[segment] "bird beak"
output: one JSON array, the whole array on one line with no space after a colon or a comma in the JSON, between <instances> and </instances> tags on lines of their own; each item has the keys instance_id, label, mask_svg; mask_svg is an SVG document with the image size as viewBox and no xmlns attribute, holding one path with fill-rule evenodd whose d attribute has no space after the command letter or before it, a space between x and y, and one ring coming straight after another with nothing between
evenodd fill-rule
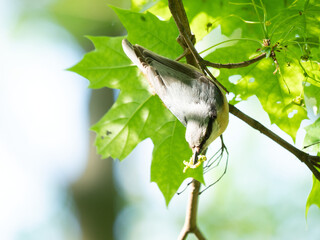
<instances>
[{"instance_id":1,"label":"bird beak","mask_svg":"<svg viewBox=\"0 0 320 240\"><path fill-rule=\"evenodd\" d=\"M196 164L198 160L198 156L200 153L200 149L197 147L196 146L193 150L192 163L194 166Z\"/></svg>"}]
</instances>

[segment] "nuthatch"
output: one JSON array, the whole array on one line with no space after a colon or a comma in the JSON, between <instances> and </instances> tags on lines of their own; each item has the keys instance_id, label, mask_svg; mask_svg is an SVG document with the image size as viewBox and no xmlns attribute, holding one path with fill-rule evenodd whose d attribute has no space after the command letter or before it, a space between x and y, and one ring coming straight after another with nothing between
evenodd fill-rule
<instances>
[{"instance_id":1,"label":"nuthatch","mask_svg":"<svg viewBox=\"0 0 320 240\"><path fill-rule=\"evenodd\" d=\"M159 55L138 45L132 45L126 38L122 42L123 50L135 65L136 64L146 77L154 91L160 98L164 104L178 119L186 128L185 138L193 152L192 163L196 164L199 155L218 137L222 134L228 125L229 115L229 109L225 94L217 85L203 74L196 68L190 65L177 62Z\"/></svg>"}]
</instances>

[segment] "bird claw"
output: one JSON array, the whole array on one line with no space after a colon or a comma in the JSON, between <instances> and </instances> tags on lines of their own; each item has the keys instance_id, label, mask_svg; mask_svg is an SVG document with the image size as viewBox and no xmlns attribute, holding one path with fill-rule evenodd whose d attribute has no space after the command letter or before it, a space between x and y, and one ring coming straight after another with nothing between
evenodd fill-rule
<instances>
[{"instance_id":1,"label":"bird claw","mask_svg":"<svg viewBox=\"0 0 320 240\"><path fill-rule=\"evenodd\" d=\"M200 166L203 162L207 160L206 156L204 155L198 155L198 159L195 165L193 162L193 158L191 157L189 161L189 162L184 160L183 162L185 166L183 170L183 174L184 173L186 172L188 168L190 168L194 169Z\"/></svg>"}]
</instances>

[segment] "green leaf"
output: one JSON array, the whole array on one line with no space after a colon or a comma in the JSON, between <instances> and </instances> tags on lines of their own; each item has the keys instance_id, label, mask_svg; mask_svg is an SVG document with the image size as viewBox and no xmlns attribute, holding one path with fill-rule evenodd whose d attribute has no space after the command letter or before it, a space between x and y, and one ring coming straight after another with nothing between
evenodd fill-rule
<instances>
[{"instance_id":1,"label":"green leaf","mask_svg":"<svg viewBox=\"0 0 320 240\"><path fill-rule=\"evenodd\" d=\"M151 167L151 180L157 183L165 198L167 205L185 178L192 177L203 183L203 171L201 167L183 174L183 160L189 160L192 154L190 149L185 139L185 128L162 103L158 96L152 95L147 81L123 52L121 44L123 37L112 38L106 37L89 37L96 47L95 51L89 53L77 64L69 69L89 79L91 88L107 87L120 89L120 93L116 102L100 121L91 128L97 133L96 144L98 152L105 158L110 156L122 160L144 139L151 138L154 144L153 157ZM180 47L176 42L175 38L178 34L173 22L167 22L161 21L150 13L144 14L134 13L126 10L114 9L126 28L130 33L128 37L133 43L140 43L161 54L171 57L179 56Z\"/></svg>"},{"instance_id":2,"label":"green leaf","mask_svg":"<svg viewBox=\"0 0 320 240\"><path fill-rule=\"evenodd\" d=\"M307 146L308 146L312 145L313 146L307 149L314 152L320 152L320 118L318 118L314 123L306 127L305 126L306 134L304 141L304 145Z\"/></svg>"},{"instance_id":3,"label":"green leaf","mask_svg":"<svg viewBox=\"0 0 320 240\"><path fill-rule=\"evenodd\" d=\"M301 63L301 67L305 76L306 76L305 81L314 85L316 89L319 89L320 87L320 72L319 63L315 61L310 60L308 61L302 61ZM317 90L312 91L315 92L311 94L316 97L319 96L316 94Z\"/></svg>"},{"instance_id":4,"label":"green leaf","mask_svg":"<svg viewBox=\"0 0 320 240\"><path fill-rule=\"evenodd\" d=\"M143 12L147 11L155 15L160 17L165 20L169 20L171 16L170 9L169 11L168 5L168 1L164 0L131 0L131 9L134 11L139 12Z\"/></svg>"},{"instance_id":5,"label":"green leaf","mask_svg":"<svg viewBox=\"0 0 320 240\"><path fill-rule=\"evenodd\" d=\"M68 70L73 71L88 79L90 82L89 88L99 88L106 87L120 89L120 87L125 88L129 88L133 87L131 83L136 79L136 69L132 65L132 63L123 52L121 44L123 37L116 37L112 38L106 37L88 37L93 43L96 49L94 51L87 53L83 59L77 64ZM142 87L147 85L141 81L136 83Z\"/></svg>"},{"instance_id":6,"label":"green leaf","mask_svg":"<svg viewBox=\"0 0 320 240\"><path fill-rule=\"evenodd\" d=\"M313 184L312 189L308 197L306 205L306 209L305 216L307 217L308 212L311 205L317 205L320 209L320 184L319 179L318 181L314 175L313 177Z\"/></svg>"},{"instance_id":7,"label":"green leaf","mask_svg":"<svg viewBox=\"0 0 320 240\"><path fill-rule=\"evenodd\" d=\"M251 65L245 68L233 69L220 69L220 73L219 80L235 95L231 103L233 104L246 99L251 96L256 95L262 105L263 109L267 112L272 123L276 124L285 132L291 136L295 142L296 131L300 128L301 121L307 118L307 110L302 106L297 104L294 100L303 94L303 87L302 82L305 78L298 62L292 59L295 62L288 66L285 58L280 54L276 56L280 66L281 75L278 69L278 73L274 74L276 68L272 59L263 59L257 63ZM249 59L257 55L256 50L259 46L246 41L241 41L235 46L218 49L208 56L207 59L213 62L223 63L234 62L241 62Z\"/></svg>"},{"instance_id":8,"label":"green leaf","mask_svg":"<svg viewBox=\"0 0 320 240\"><path fill-rule=\"evenodd\" d=\"M204 0L197 1L191 0L184 0L183 4L185 8L192 32L196 35L196 40L199 41L213 29L221 25L223 29L224 34L230 34L237 28L244 25L243 21L238 18L233 16L232 13L237 13L242 10L246 14L248 11L248 7L238 6L231 4L227 1L223 0L210 1ZM164 19L168 20L171 16L167 0L159 0L155 5L153 0L149 1L136 0L132 0L132 4L134 10L144 11L148 11Z\"/></svg>"},{"instance_id":9,"label":"green leaf","mask_svg":"<svg viewBox=\"0 0 320 240\"><path fill-rule=\"evenodd\" d=\"M112 7L117 14L121 21L124 26L128 32L128 40L135 44L139 44L144 47L159 54L173 59L178 57L184 51L177 42L176 39L178 37L179 33L175 24L173 20L167 21L160 21L157 17L152 14L148 12L144 14L134 12L113 7Z\"/></svg>"},{"instance_id":10,"label":"green leaf","mask_svg":"<svg viewBox=\"0 0 320 240\"><path fill-rule=\"evenodd\" d=\"M184 159L188 161L192 153L185 141L181 141L182 136L185 134L185 128L177 119L166 123L159 129L152 139L154 143L153 157L151 169L151 180L157 183L165 198L167 205L185 178L192 177L203 183L204 183L202 166L195 169L188 169L186 173L180 170L186 167L180 159Z\"/></svg>"},{"instance_id":11,"label":"green leaf","mask_svg":"<svg viewBox=\"0 0 320 240\"><path fill-rule=\"evenodd\" d=\"M320 153L320 118L318 118L314 123L310 125L305 128L306 132L306 135L304 141L304 145L310 147L306 148L310 151L315 152ZM315 204L316 205L320 208L320 182L313 175L313 184L312 189L308 197L306 205L306 218L311 205Z\"/></svg>"},{"instance_id":12,"label":"green leaf","mask_svg":"<svg viewBox=\"0 0 320 240\"><path fill-rule=\"evenodd\" d=\"M320 10L320 4L315 1L309 1L299 0L294 2L287 8L281 9L277 15L272 19L272 23L273 23L270 27L271 36L276 42L279 39L303 39L302 41L306 40L312 36L316 36L318 37L320 32L319 21L317 17Z\"/></svg>"},{"instance_id":13,"label":"green leaf","mask_svg":"<svg viewBox=\"0 0 320 240\"><path fill-rule=\"evenodd\" d=\"M315 119L320 116L320 87L318 87L312 84L308 83L307 83L304 85L304 89L305 103L308 110L308 114L310 118L311 119Z\"/></svg>"},{"instance_id":14,"label":"green leaf","mask_svg":"<svg viewBox=\"0 0 320 240\"><path fill-rule=\"evenodd\" d=\"M154 134L154 130L160 121L166 121L166 116L164 114L165 109L162 108L160 101L144 89L134 89L131 91L125 91L121 92L116 102L104 117L96 124L91 128L98 134L97 136L96 143L98 152L104 159L110 156L113 158L117 158L121 160L128 156L131 151L136 147L138 143Z\"/></svg>"}]
</instances>

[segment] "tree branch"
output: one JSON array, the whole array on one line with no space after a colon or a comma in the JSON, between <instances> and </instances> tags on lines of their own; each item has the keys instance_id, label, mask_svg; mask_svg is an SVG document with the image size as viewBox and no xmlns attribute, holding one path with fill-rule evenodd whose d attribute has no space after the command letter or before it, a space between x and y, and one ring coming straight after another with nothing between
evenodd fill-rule
<instances>
[{"instance_id":1,"label":"tree branch","mask_svg":"<svg viewBox=\"0 0 320 240\"><path fill-rule=\"evenodd\" d=\"M197 226L197 212L199 193L201 183L193 179L191 185L189 200L186 213L185 222L183 227L178 238L178 240L185 240L188 234L190 233L194 233L196 237L200 240L205 240L205 238L200 231Z\"/></svg>"},{"instance_id":2,"label":"tree branch","mask_svg":"<svg viewBox=\"0 0 320 240\"><path fill-rule=\"evenodd\" d=\"M286 149L298 158L301 162L305 163L319 181L320 181L320 174L318 170L317 170L315 166L318 166L320 162L320 157L310 155L300 150L283 139L268 129L260 123L254 119L242 112L234 106L230 104L229 105L229 111L234 115L248 124L248 125L257 130L261 133L265 135Z\"/></svg>"},{"instance_id":3,"label":"tree branch","mask_svg":"<svg viewBox=\"0 0 320 240\"><path fill-rule=\"evenodd\" d=\"M180 35L177 39L179 43L183 48L186 55L187 63L196 66L200 66L199 59L202 59L194 47L195 39L194 35L192 35L191 31L185 10L183 4L181 0L168 0L168 4L169 8L179 30ZM206 240L200 231L197 226L197 212L199 193L201 184L197 180L193 179L191 185L189 200L187 207L186 215L185 219L185 223L179 235L178 240L186 240L188 233L194 233L196 237L200 240ZM191 54L187 50L191 50Z\"/></svg>"},{"instance_id":4,"label":"tree branch","mask_svg":"<svg viewBox=\"0 0 320 240\"><path fill-rule=\"evenodd\" d=\"M187 63L188 63L201 69L205 75L208 74L225 92L229 93L227 89L219 82L217 80L208 69L204 61L197 51L194 46L195 40L195 36L191 32L189 24L185 10L183 4L181 0L168 0L168 5L172 15L178 28L180 34L177 40L179 44L183 47L186 54ZM185 50L189 50L189 52ZM209 61L206 62L210 63Z\"/></svg>"},{"instance_id":5,"label":"tree branch","mask_svg":"<svg viewBox=\"0 0 320 240\"><path fill-rule=\"evenodd\" d=\"M185 41L185 38L190 39L193 44L195 41L195 39L194 35L192 35L190 27L185 10L183 4L181 0L168 0L168 6L171 12L173 18L176 24L179 31L179 35L177 39L178 42L182 47L185 50L186 55L186 59L188 63L194 66L198 66L196 64L196 60L192 55L190 51L186 51L186 50L190 50L189 49Z\"/></svg>"}]
</instances>

